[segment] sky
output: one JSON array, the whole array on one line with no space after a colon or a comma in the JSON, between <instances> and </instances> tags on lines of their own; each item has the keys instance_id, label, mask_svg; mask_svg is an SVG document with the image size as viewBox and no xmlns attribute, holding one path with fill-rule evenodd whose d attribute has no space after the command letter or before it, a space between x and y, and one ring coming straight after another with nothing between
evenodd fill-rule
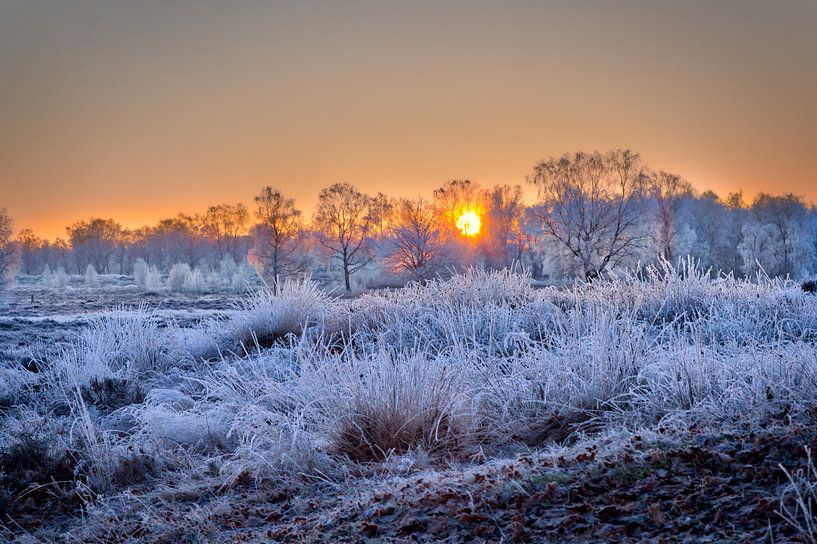
<instances>
[{"instance_id":1,"label":"sky","mask_svg":"<svg viewBox=\"0 0 817 544\"><path fill-rule=\"evenodd\" d=\"M279 188L310 214L321 188L340 180L364 190L398 196L427 196L447 179L466 178L484 185L523 184L536 161L574 151L632 148L653 168L679 173L700 190L793 193L817 200L817 0L551 1L299 1L295 2L146 0L140 1L0 0L0 206L8 209L18 228L31 227L43 237L64 236L66 224L91 217L112 217L131 227L223 202L249 204L264 184Z\"/></svg>"}]
</instances>

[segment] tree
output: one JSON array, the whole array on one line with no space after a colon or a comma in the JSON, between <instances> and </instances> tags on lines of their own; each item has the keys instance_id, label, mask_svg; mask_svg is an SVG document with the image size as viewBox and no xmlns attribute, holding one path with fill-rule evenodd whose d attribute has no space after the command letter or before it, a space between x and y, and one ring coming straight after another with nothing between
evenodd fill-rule
<instances>
[{"instance_id":1,"label":"tree","mask_svg":"<svg viewBox=\"0 0 817 544\"><path fill-rule=\"evenodd\" d=\"M806 238L803 232L807 211L807 207L801 198L789 193L781 196L774 196L764 193L760 193L752 204L751 211L753 217L757 224L767 227L772 234L770 241L778 264L777 268L774 272L767 270L770 274L785 275L791 275L796 273L806 259L808 254Z\"/></svg>"},{"instance_id":2,"label":"tree","mask_svg":"<svg viewBox=\"0 0 817 544\"><path fill-rule=\"evenodd\" d=\"M77 222L66 228L74 256L78 275L82 273L90 263L99 272L108 274L110 261L117 245L118 235L122 227L112 219L101 219L93 218L88 221Z\"/></svg>"},{"instance_id":3,"label":"tree","mask_svg":"<svg viewBox=\"0 0 817 544\"><path fill-rule=\"evenodd\" d=\"M536 205L524 209L518 223L518 227L513 236L512 241L514 253L514 259L521 263L531 274L535 278L540 278L543 274L544 263L543 242L542 244L543 232L540 219L541 213Z\"/></svg>"},{"instance_id":4,"label":"tree","mask_svg":"<svg viewBox=\"0 0 817 544\"><path fill-rule=\"evenodd\" d=\"M36 273L37 269L37 265L38 255L45 244L43 240L38 237L31 228L27 228L20 231L16 237L16 241L20 255L22 270L23 274L30 275Z\"/></svg>"},{"instance_id":5,"label":"tree","mask_svg":"<svg viewBox=\"0 0 817 544\"><path fill-rule=\"evenodd\" d=\"M187 262L191 267L197 265L206 251L206 243L205 234L210 234L207 230L204 219L197 215L189 215L181 213L174 217L160 220L155 228L144 227L143 231L146 238L145 245L146 260L152 264L157 264L168 269L178 262ZM214 225L211 230L215 229Z\"/></svg>"},{"instance_id":6,"label":"tree","mask_svg":"<svg viewBox=\"0 0 817 544\"><path fill-rule=\"evenodd\" d=\"M17 244L12 237L13 231L13 222L5 208L0 208L0 290L5 289L10 284L17 272L19 264L19 253Z\"/></svg>"},{"instance_id":7,"label":"tree","mask_svg":"<svg viewBox=\"0 0 817 544\"><path fill-rule=\"evenodd\" d=\"M438 217L439 227L444 238L457 238L457 219L466 211L473 211L479 215L483 213L485 206L486 194L477 184L469 180L456 179L447 181L442 187L435 190L433 194L434 207Z\"/></svg>"},{"instance_id":8,"label":"tree","mask_svg":"<svg viewBox=\"0 0 817 544\"><path fill-rule=\"evenodd\" d=\"M342 269L346 291L351 292L350 276L374 259L369 245L372 227L372 198L347 183L336 183L320 191L316 213L313 218L313 222L318 232L318 240L332 258L339 261Z\"/></svg>"},{"instance_id":9,"label":"tree","mask_svg":"<svg viewBox=\"0 0 817 544\"><path fill-rule=\"evenodd\" d=\"M540 218L546 233L562 247L581 269L586 279L591 280L598 277L609 268L634 255L647 236L643 226L642 204L646 177L638 155L630 150L616 150L604 154L579 152L545 160L536 165L528 181L538 186L542 203Z\"/></svg>"},{"instance_id":10,"label":"tree","mask_svg":"<svg viewBox=\"0 0 817 544\"><path fill-rule=\"evenodd\" d=\"M677 240L678 226L678 215L683 200L692 195L692 187L687 181L677 175L660 171L649 175L648 191L656 206L658 225L656 237L656 241L660 255L668 261L672 261L676 256L675 252Z\"/></svg>"},{"instance_id":11,"label":"tree","mask_svg":"<svg viewBox=\"0 0 817 544\"><path fill-rule=\"evenodd\" d=\"M393 219L395 204L384 194L380 192L371 199L370 211L372 229L371 236L381 239L387 235L391 223Z\"/></svg>"},{"instance_id":12,"label":"tree","mask_svg":"<svg viewBox=\"0 0 817 544\"><path fill-rule=\"evenodd\" d=\"M239 203L235 205L223 204L208 208L204 221L206 233L216 241L218 260L221 261L225 255L229 253L235 261L239 261L239 241L246 230L246 226L249 220L249 213L245 204Z\"/></svg>"},{"instance_id":13,"label":"tree","mask_svg":"<svg viewBox=\"0 0 817 544\"><path fill-rule=\"evenodd\" d=\"M280 276L291 273L297 268L294 256L302 241L303 222L300 211L295 208L294 199L284 197L281 192L267 186L255 197L256 209L255 215L258 222L252 229L253 244L249 256L259 273L270 277L276 293Z\"/></svg>"},{"instance_id":14,"label":"tree","mask_svg":"<svg viewBox=\"0 0 817 544\"><path fill-rule=\"evenodd\" d=\"M684 223L688 230L688 238L690 238L690 255L695 258L703 269L710 269L715 274L722 272L739 272L743 267L743 261L739 248L747 213L740 193L730 194L724 201L713 191L706 191L700 195L689 198L684 207Z\"/></svg>"},{"instance_id":15,"label":"tree","mask_svg":"<svg viewBox=\"0 0 817 544\"><path fill-rule=\"evenodd\" d=\"M395 207L395 221L391 228L391 235L390 239L392 250L387 259L394 270L407 272L419 279L425 279L433 269L433 265L440 250L441 242L434 211L430 204L421 197L415 200L402 199L398 201Z\"/></svg>"},{"instance_id":16,"label":"tree","mask_svg":"<svg viewBox=\"0 0 817 544\"><path fill-rule=\"evenodd\" d=\"M522 190L521 186L497 185L488 192L488 210L486 214L485 234L482 240L483 249L490 266L498 269L510 266L513 256L511 245L520 233L520 220L525 209L522 199Z\"/></svg>"}]
</instances>

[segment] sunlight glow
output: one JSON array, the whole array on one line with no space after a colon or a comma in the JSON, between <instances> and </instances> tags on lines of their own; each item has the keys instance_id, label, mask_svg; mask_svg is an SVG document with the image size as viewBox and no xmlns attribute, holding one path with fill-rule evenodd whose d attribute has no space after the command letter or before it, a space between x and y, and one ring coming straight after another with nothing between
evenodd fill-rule
<instances>
[{"instance_id":1,"label":"sunlight glow","mask_svg":"<svg viewBox=\"0 0 817 544\"><path fill-rule=\"evenodd\" d=\"M480 232L481 220L478 214L472 210L466 210L458 218L456 222L457 229L465 236L474 237Z\"/></svg>"}]
</instances>

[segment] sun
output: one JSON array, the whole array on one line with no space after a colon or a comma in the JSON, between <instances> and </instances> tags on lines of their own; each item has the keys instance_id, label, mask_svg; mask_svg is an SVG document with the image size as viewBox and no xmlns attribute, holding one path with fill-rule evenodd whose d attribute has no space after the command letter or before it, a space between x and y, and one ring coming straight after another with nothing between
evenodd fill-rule
<instances>
[{"instance_id":1,"label":"sun","mask_svg":"<svg viewBox=\"0 0 817 544\"><path fill-rule=\"evenodd\" d=\"M475 236L480 232L481 220L479 216L475 211L467 210L462 213L457 219L456 224L457 229L465 236L471 237Z\"/></svg>"}]
</instances>

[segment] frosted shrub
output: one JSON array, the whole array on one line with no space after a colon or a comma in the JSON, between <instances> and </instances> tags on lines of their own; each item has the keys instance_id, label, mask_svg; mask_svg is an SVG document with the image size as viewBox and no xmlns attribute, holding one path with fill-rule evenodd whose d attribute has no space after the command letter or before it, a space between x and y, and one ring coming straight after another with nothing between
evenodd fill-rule
<instances>
[{"instance_id":1,"label":"frosted shrub","mask_svg":"<svg viewBox=\"0 0 817 544\"><path fill-rule=\"evenodd\" d=\"M135 261L134 266L134 279L137 285L144 288L147 287L148 279L149 272L150 272L148 264L140 257Z\"/></svg>"},{"instance_id":2,"label":"frosted shrub","mask_svg":"<svg viewBox=\"0 0 817 544\"><path fill-rule=\"evenodd\" d=\"M151 266L148 271L145 281L145 289L152 291L160 291L163 287L162 275L156 266Z\"/></svg>"},{"instance_id":3,"label":"frosted shrub","mask_svg":"<svg viewBox=\"0 0 817 544\"><path fill-rule=\"evenodd\" d=\"M162 289L163 285L161 274L157 267L148 265L142 258L138 258L134 265L134 278L137 285L149 291L158 291Z\"/></svg>"},{"instance_id":4,"label":"frosted shrub","mask_svg":"<svg viewBox=\"0 0 817 544\"><path fill-rule=\"evenodd\" d=\"M89 264L86 268L84 275L85 279L85 283L90 287L94 287L98 285L99 281L98 280L98 274L93 264Z\"/></svg>"},{"instance_id":5,"label":"frosted shrub","mask_svg":"<svg viewBox=\"0 0 817 544\"><path fill-rule=\"evenodd\" d=\"M86 387L94 390L93 381L102 384L113 379L124 379L135 383L156 377L181 360L181 352L174 341L173 329L164 327L155 315L143 308L133 310L123 308L102 315L92 320L87 328L83 330L75 342L64 349L54 362L49 365L46 375L52 389L70 398L72 391Z\"/></svg>"},{"instance_id":6,"label":"frosted shrub","mask_svg":"<svg viewBox=\"0 0 817 544\"><path fill-rule=\"evenodd\" d=\"M238 266L231 256L228 255L223 258L219 264L218 272L221 279L222 284L228 286L232 283L232 279L238 270Z\"/></svg>"},{"instance_id":7,"label":"frosted shrub","mask_svg":"<svg viewBox=\"0 0 817 544\"><path fill-rule=\"evenodd\" d=\"M230 284L231 290L238 292L246 291L249 289L251 280L255 274L254 269L245 263L243 263L237 267L231 279Z\"/></svg>"},{"instance_id":8,"label":"frosted shrub","mask_svg":"<svg viewBox=\"0 0 817 544\"><path fill-rule=\"evenodd\" d=\"M185 290L185 286L191 284L192 271L190 265L186 263L176 263L170 270L168 277L168 287L173 292L181 292Z\"/></svg>"},{"instance_id":9,"label":"frosted shrub","mask_svg":"<svg viewBox=\"0 0 817 544\"><path fill-rule=\"evenodd\" d=\"M278 295L266 287L253 292L242 302L236 315L226 320L218 320L204 325L203 337L192 354L196 357L212 357L220 350L241 354L253 349L257 346L268 347L290 335L299 335L312 326L324 323L329 316L331 307L329 298L312 282L285 281L281 285Z\"/></svg>"},{"instance_id":10,"label":"frosted shrub","mask_svg":"<svg viewBox=\"0 0 817 544\"><path fill-rule=\"evenodd\" d=\"M325 401L326 417L335 419L329 428L331 449L355 461L383 460L394 454L402 454L419 448L428 452L453 454L474 444L474 416L472 412L470 384L460 371L442 361L409 356L394 359L385 352L371 357L338 362L338 369L330 368L322 381L328 384L339 383L328 395Z\"/></svg>"},{"instance_id":11,"label":"frosted shrub","mask_svg":"<svg viewBox=\"0 0 817 544\"><path fill-rule=\"evenodd\" d=\"M185 279L183 286L183 291L190 293L203 293L209 290L206 274L201 268L197 267Z\"/></svg>"},{"instance_id":12,"label":"frosted shrub","mask_svg":"<svg viewBox=\"0 0 817 544\"><path fill-rule=\"evenodd\" d=\"M47 263L44 268L43 273L41 277L41 283L46 287L51 288L53 283L53 273L49 265Z\"/></svg>"},{"instance_id":13,"label":"frosted shrub","mask_svg":"<svg viewBox=\"0 0 817 544\"><path fill-rule=\"evenodd\" d=\"M56 271L54 272L50 287L61 290L65 289L67 285L68 281L68 277L65 271L62 267L58 267Z\"/></svg>"}]
</instances>

